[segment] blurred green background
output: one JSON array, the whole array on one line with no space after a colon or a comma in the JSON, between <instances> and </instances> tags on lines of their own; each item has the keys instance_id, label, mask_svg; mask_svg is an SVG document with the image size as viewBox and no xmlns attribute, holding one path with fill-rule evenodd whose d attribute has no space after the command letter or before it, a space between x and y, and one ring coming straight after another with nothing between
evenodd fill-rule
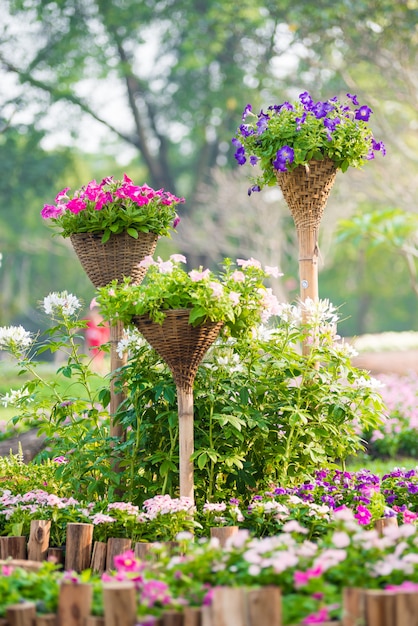
<instances>
[{"instance_id":1,"label":"blurred green background","mask_svg":"<svg viewBox=\"0 0 418 626\"><path fill-rule=\"evenodd\" d=\"M43 327L36 303L51 291L67 289L88 303L95 294L68 241L53 235L39 216L44 203L52 203L57 192L68 185L73 190L94 178L127 173L138 185L144 182L186 196L187 203L180 208L181 222L173 239L159 242L157 253L183 252L192 268L200 264L214 267L225 257L254 257L269 265L278 265L285 276L272 286L279 297L292 300L297 297L297 253L293 223L277 188L247 197L249 169L237 167L230 142L247 102L256 110L291 99L307 89L316 100L353 93L373 110L372 125L375 137L386 144L387 156L365 164L364 170L339 173L321 226L320 295L341 307L340 335L350 335L388 330L418 330L416 265L417 253L417 218L418 104L416 57L418 37L418 0L325 0L235 1L225 0L0 0L0 251L3 256L0 272L0 325L21 323L29 330Z\"/></svg>"}]
</instances>

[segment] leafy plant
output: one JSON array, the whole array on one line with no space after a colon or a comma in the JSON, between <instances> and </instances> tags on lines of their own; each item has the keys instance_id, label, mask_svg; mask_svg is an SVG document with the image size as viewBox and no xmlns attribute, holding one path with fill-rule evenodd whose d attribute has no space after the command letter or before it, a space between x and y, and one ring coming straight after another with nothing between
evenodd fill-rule
<instances>
[{"instance_id":1,"label":"leafy plant","mask_svg":"<svg viewBox=\"0 0 418 626\"><path fill-rule=\"evenodd\" d=\"M332 466L363 448L357 426L376 427L380 422L384 407L375 382L367 373L352 366L350 362L350 347L334 340L333 330L337 317L331 304L320 302L315 316L313 303L307 321L303 323L301 308L282 305L280 322L276 328L237 340L218 340L208 353L196 376L194 392L195 440L195 487L198 501L225 499L232 497L249 498L252 490L266 488L273 483L291 484L311 475L318 466ZM154 352L143 341L133 340L134 356L121 373L121 384L129 391L125 403L120 407L119 418L127 434L127 439L118 449L124 454L129 498L135 499L140 486L147 496L163 493L176 494L178 480L178 423L174 384L169 371ZM319 337L308 356L300 355L299 344L307 336Z\"/></svg>"},{"instance_id":2,"label":"leafy plant","mask_svg":"<svg viewBox=\"0 0 418 626\"><path fill-rule=\"evenodd\" d=\"M106 409L110 398L109 383L105 384L102 378L90 369L87 356L80 352L81 330L86 327L86 321L78 318L81 305L76 297L66 292L48 294L42 302L43 311L52 318L54 325L39 335L33 335L22 327L0 327L0 349L6 350L16 361L24 382L18 392L9 392L4 396L16 412L13 422L37 424L40 434L46 435L46 448L39 454L39 459L57 458L62 461L55 464L55 478L61 481L76 494L82 492L95 499L114 489L118 483L118 477L112 469L112 451L108 425L109 415ZM54 354L60 351L67 359L57 370L53 378L44 375L41 358L47 352Z\"/></svg>"}]
</instances>

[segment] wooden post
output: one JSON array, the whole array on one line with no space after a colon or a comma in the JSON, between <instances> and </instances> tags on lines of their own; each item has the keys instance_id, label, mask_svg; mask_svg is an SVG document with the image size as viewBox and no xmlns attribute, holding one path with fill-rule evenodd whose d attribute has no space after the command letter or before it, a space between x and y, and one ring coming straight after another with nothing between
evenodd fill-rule
<instances>
[{"instance_id":1,"label":"wooden post","mask_svg":"<svg viewBox=\"0 0 418 626\"><path fill-rule=\"evenodd\" d=\"M397 591L395 601L396 622L396 626L418 626L418 593L414 592L403 592Z\"/></svg>"},{"instance_id":2,"label":"wooden post","mask_svg":"<svg viewBox=\"0 0 418 626\"><path fill-rule=\"evenodd\" d=\"M86 618L85 622L85 626L105 626L105 622L104 617L94 616L91 615Z\"/></svg>"},{"instance_id":3,"label":"wooden post","mask_svg":"<svg viewBox=\"0 0 418 626\"><path fill-rule=\"evenodd\" d=\"M227 540L238 532L239 528L238 526L228 526L224 527L214 527L210 528L210 534L211 538L217 538L221 547L225 547Z\"/></svg>"},{"instance_id":4,"label":"wooden post","mask_svg":"<svg viewBox=\"0 0 418 626\"><path fill-rule=\"evenodd\" d=\"M30 534L27 548L28 552L28 559L36 561L41 561L46 560L48 553L50 535L51 521L49 520L32 520L30 526Z\"/></svg>"},{"instance_id":5,"label":"wooden post","mask_svg":"<svg viewBox=\"0 0 418 626\"><path fill-rule=\"evenodd\" d=\"M249 622L249 626L257 626L264 624L271 626L282 626L282 614L281 593L279 587L270 586L266 586L259 589L249 591L247 595Z\"/></svg>"},{"instance_id":6,"label":"wooden post","mask_svg":"<svg viewBox=\"0 0 418 626\"><path fill-rule=\"evenodd\" d=\"M81 523L68 523L67 528L66 550L65 563L65 569L80 572L90 567L92 548L93 524Z\"/></svg>"},{"instance_id":7,"label":"wooden post","mask_svg":"<svg viewBox=\"0 0 418 626\"><path fill-rule=\"evenodd\" d=\"M127 364L127 359L124 355L121 359L117 353L117 346L123 335L123 331L124 327L122 322L118 322L114 325L111 325L110 330L110 365L112 376L110 388L111 393L110 400L110 415L113 416L117 411L119 406L123 401L125 397L123 393L115 393L115 383L117 380L117 374L115 378L115 371ZM112 417L110 429L110 435L119 439L119 440L123 440L124 433L121 424L115 423Z\"/></svg>"},{"instance_id":8,"label":"wooden post","mask_svg":"<svg viewBox=\"0 0 418 626\"><path fill-rule=\"evenodd\" d=\"M94 542L92 555L91 562L90 566L93 572L101 574L105 571L106 567L107 549L107 542L99 542Z\"/></svg>"},{"instance_id":9,"label":"wooden post","mask_svg":"<svg viewBox=\"0 0 418 626\"><path fill-rule=\"evenodd\" d=\"M214 590L212 606L212 620L213 626L248 626L247 621L247 617L245 591L243 588L219 587Z\"/></svg>"},{"instance_id":10,"label":"wooden post","mask_svg":"<svg viewBox=\"0 0 418 626\"><path fill-rule=\"evenodd\" d=\"M182 613L175 610L168 610L163 613L162 620L162 626L183 626L184 621Z\"/></svg>"},{"instance_id":11,"label":"wooden post","mask_svg":"<svg viewBox=\"0 0 418 626\"><path fill-rule=\"evenodd\" d=\"M13 559L24 560L26 559L26 536L10 536L8 537L0 537L0 559L6 559L10 557Z\"/></svg>"},{"instance_id":12,"label":"wooden post","mask_svg":"<svg viewBox=\"0 0 418 626\"><path fill-rule=\"evenodd\" d=\"M123 553L131 549L132 545L132 541L127 538L109 538L107 544L106 569L109 570L114 569L114 557Z\"/></svg>"},{"instance_id":13,"label":"wooden post","mask_svg":"<svg viewBox=\"0 0 418 626\"><path fill-rule=\"evenodd\" d=\"M299 266L300 288L300 295L302 302L309 298L316 302L319 296L318 285L318 257L319 253L318 242L318 229L308 226L304 228L298 227L297 232L299 247Z\"/></svg>"},{"instance_id":14,"label":"wooden post","mask_svg":"<svg viewBox=\"0 0 418 626\"><path fill-rule=\"evenodd\" d=\"M200 607L185 607L183 613L183 626L202 626L202 612Z\"/></svg>"},{"instance_id":15,"label":"wooden post","mask_svg":"<svg viewBox=\"0 0 418 626\"><path fill-rule=\"evenodd\" d=\"M187 390L177 386L178 411L179 421L179 465L180 497L188 497L194 500L194 471L193 462L191 459L194 449L193 405L193 390Z\"/></svg>"},{"instance_id":16,"label":"wooden post","mask_svg":"<svg viewBox=\"0 0 418 626\"><path fill-rule=\"evenodd\" d=\"M395 593L376 590L370 590L366 592L366 622L367 626L396 626L395 617L396 619L395 602Z\"/></svg>"},{"instance_id":17,"label":"wooden post","mask_svg":"<svg viewBox=\"0 0 418 626\"><path fill-rule=\"evenodd\" d=\"M153 543L151 542L137 542L136 544L135 542L134 552L136 557L142 560L146 560L150 552L153 545Z\"/></svg>"},{"instance_id":18,"label":"wooden post","mask_svg":"<svg viewBox=\"0 0 418 626\"><path fill-rule=\"evenodd\" d=\"M111 582L103 584L103 592L104 610L105 626L134 626L136 622L136 600L135 587L133 582L128 581L126 582Z\"/></svg>"},{"instance_id":19,"label":"wooden post","mask_svg":"<svg viewBox=\"0 0 418 626\"><path fill-rule=\"evenodd\" d=\"M63 547L49 547L47 553L47 558L52 562L57 564L58 565L64 565L65 557L65 548Z\"/></svg>"},{"instance_id":20,"label":"wooden post","mask_svg":"<svg viewBox=\"0 0 418 626\"><path fill-rule=\"evenodd\" d=\"M84 626L86 618L90 615L93 595L93 588L91 584L81 583L63 582L60 586L58 605L58 622L59 626Z\"/></svg>"},{"instance_id":21,"label":"wooden post","mask_svg":"<svg viewBox=\"0 0 418 626\"><path fill-rule=\"evenodd\" d=\"M365 590L360 588L343 588L343 607L342 626L356 626L365 621Z\"/></svg>"},{"instance_id":22,"label":"wooden post","mask_svg":"<svg viewBox=\"0 0 418 626\"><path fill-rule=\"evenodd\" d=\"M390 526L394 526L397 527L398 525L397 518L398 517L394 516L393 517L383 518L376 520L375 524L375 528L378 532L380 536L383 536L384 532L384 528L386 528Z\"/></svg>"},{"instance_id":23,"label":"wooden post","mask_svg":"<svg viewBox=\"0 0 418 626\"><path fill-rule=\"evenodd\" d=\"M36 620L35 622L36 626L58 626L58 618L56 614L40 614L36 616Z\"/></svg>"},{"instance_id":24,"label":"wooden post","mask_svg":"<svg viewBox=\"0 0 418 626\"><path fill-rule=\"evenodd\" d=\"M11 606L7 607L6 614L6 619L9 626L33 626L36 615L36 605L31 602L25 602L21 604L9 605Z\"/></svg>"}]
</instances>

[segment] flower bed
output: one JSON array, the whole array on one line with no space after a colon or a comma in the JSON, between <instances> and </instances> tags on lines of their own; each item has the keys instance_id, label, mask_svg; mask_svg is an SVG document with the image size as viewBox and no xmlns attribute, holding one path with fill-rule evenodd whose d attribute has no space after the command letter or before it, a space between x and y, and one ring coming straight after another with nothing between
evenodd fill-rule
<instances>
[{"instance_id":1,"label":"flower bed","mask_svg":"<svg viewBox=\"0 0 418 626\"><path fill-rule=\"evenodd\" d=\"M296 521L286 524L282 533L273 537L253 538L244 530L230 538L223 549L216 540L193 540L190 535L183 533L178 536L178 546L171 553L161 544L153 548L144 559L138 559L132 550L114 558L114 568L100 577L89 572L58 572L51 563L45 563L38 572L24 572L9 566L3 567L1 579L0 618L5 615L10 604L27 600L34 602L39 612L61 614L70 595L72 606L77 605L79 596L86 593L81 614L112 619L124 605L126 624L194 624L200 613L204 624L211 626L234 624L250 626L262 623L283 626L344 621L344 626L354 625L356 620L348 621L347 611L356 611L361 619L362 603L367 608L367 626L382 626L373 613L388 609L389 605L401 615L402 602L417 602L418 564L418 547L416 527L410 524L385 529L382 536L375 530L364 530L346 508L336 512L336 526L315 543L307 539L307 530ZM388 623L398 626L409 626L414 623L398 619ZM359 602L363 592L350 592L346 589L364 589L364 602ZM123 599L120 605L116 596Z\"/></svg>"}]
</instances>

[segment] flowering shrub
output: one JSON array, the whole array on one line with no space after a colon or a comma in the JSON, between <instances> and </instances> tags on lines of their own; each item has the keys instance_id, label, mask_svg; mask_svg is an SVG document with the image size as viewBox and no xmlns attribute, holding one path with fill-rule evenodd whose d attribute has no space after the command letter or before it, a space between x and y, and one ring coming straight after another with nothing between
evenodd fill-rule
<instances>
[{"instance_id":1,"label":"flowering shrub","mask_svg":"<svg viewBox=\"0 0 418 626\"><path fill-rule=\"evenodd\" d=\"M145 281L142 285L132 285L127 278L121 285L114 281L107 286L99 289L97 299L104 317L111 321L120 320L129 324L134 316L147 314L155 322L162 324L168 309L190 309L189 323L196 326L208 321L224 322L224 331L234 335L247 331L277 312L278 303L270 288L265 287L262 281L270 275L279 276L277 268L267 267L263 269L260 263L254 259L246 260L238 259L235 266L228 258L224 263L224 270L218 278L211 270L202 268L187 272L179 266L187 261L183 255L175 254L168 261L154 260L149 256L141 261L140 265L148 269Z\"/></svg>"},{"instance_id":2,"label":"flowering shrub","mask_svg":"<svg viewBox=\"0 0 418 626\"><path fill-rule=\"evenodd\" d=\"M403 376L393 374L379 375L378 379L382 385L380 392L387 408L387 416L383 423L377 428L363 434L368 441L368 452L374 456L392 457L401 456L417 457L418 449L418 375L412 372Z\"/></svg>"},{"instance_id":3,"label":"flowering shrub","mask_svg":"<svg viewBox=\"0 0 418 626\"><path fill-rule=\"evenodd\" d=\"M242 123L232 141L236 151L234 156L241 166L248 161L253 166L258 165L263 173L255 178L253 187L248 191L259 191L263 186L276 184L276 172L292 170L300 165L306 165L312 160L331 159L337 168L345 172L349 166L361 167L365 160L373 159L376 151L385 152L384 143L375 141L368 123L372 110L366 105L360 105L355 95L347 94L348 100L341 103L336 96L323 102L315 102L308 92L302 92L297 102L268 106L267 112L253 113L251 105L246 105L242 118Z\"/></svg>"},{"instance_id":4,"label":"flowering shrub","mask_svg":"<svg viewBox=\"0 0 418 626\"><path fill-rule=\"evenodd\" d=\"M268 490L270 484L300 483L304 478L313 476L318 466L325 467L356 453L363 446L358 433L368 425L375 429L380 422L384 408L376 381L365 372L351 366L351 346L338 340L334 330L338 313L328 301L310 302L297 306L280 304L275 328L256 327L251 335L236 340L220 338L208 352L197 373L194 389L195 438L194 465L196 501L228 502L229 498L247 499L251 490ZM160 485L153 478L158 469L164 491L175 496L178 483L178 418L175 387L168 369L150 347L131 331L129 338L123 339L123 348L131 347L131 359L121 373L121 385L128 391L125 404L120 408L118 417L128 437L121 449L130 444L131 455L127 462L127 496L134 501L144 489L147 497L159 493ZM313 340L310 355L300 355L301 339Z\"/></svg>"},{"instance_id":5,"label":"flowering shrub","mask_svg":"<svg viewBox=\"0 0 418 626\"><path fill-rule=\"evenodd\" d=\"M54 459L65 456L65 463L53 463L55 477L65 482L68 489L73 480L73 493L85 492L96 498L112 489L116 482L112 468L112 450L107 426L109 415L106 409L110 399L109 384L91 370L88 357L80 352L80 341L84 340L80 332L87 324L86 320L80 319L81 302L73 295L65 291L50 294L43 299L40 307L52 322L52 326L37 336L19 326L0 327L0 349L5 351L13 358L24 381L20 389L12 389L0 397L0 401L16 411L13 421L19 424L37 425L40 433L46 436L46 446L40 457ZM58 369L54 378L44 374L42 358L47 352L53 355L59 352L67 359Z\"/></svg>"},{"instance_id":6,"label":"flowering shrub","mask_svg":"<svg viewBox=\"0 0 418 626\"><path fill-rule=\"evenodd\" d=\"M344 587L361 587L370 589L415 590L418 579L417 531L411 524L387 529L381 538L375 530L365 530L355 522L351 512L343 510L336 513L335 527L315 543L308 540L306 530L296 522L285 523L282 534L271 537L255 539L243 530L229 539L225 548L221 549L216 540L197 542L182 540L182 556L159 552L159 559L150 565L135 558L133 552L127 552L115 561L116 572L104 575L103 580L129 580L134 582L138 595L138 624L151 624L167 609L181 610L181 606L198 606L211 603L217 586L226 586L256 588L269 585L279 586L282 593L283 624L311 624L342 618L342 591Z\"/></svg>"},{"instance_id":7,"label":"flowering shrub","mask_svg":"<svg viewBox=\"0 0 418 626\"><path fill-rule=\"evenodd\" d=\"M125 174L122 181L107 177L99 183L93 180L69 196L69 188L65 188L57 194L54 205L46 204L41 212L43 218L51 221L52 225L58 228L61 235L65 237L75 233L103 233L102 242L107 241L112 233L116 234L126 232L132 237L137 238L139 232L151 232L161 236L169 234L171 228L176 226L179 220L176 213L176 206L180 203L184 202L184 198L179 198L162 189L156 191L146 184L138 186Z\"/></svg>"}]
</instances>

